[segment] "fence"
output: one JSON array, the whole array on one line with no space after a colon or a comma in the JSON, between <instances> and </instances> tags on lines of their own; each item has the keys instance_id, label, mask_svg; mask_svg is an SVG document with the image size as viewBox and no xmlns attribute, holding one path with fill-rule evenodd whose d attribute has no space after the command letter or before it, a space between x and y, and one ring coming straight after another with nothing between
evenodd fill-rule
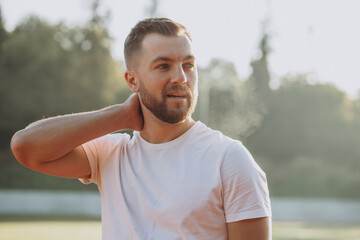
<instances>
[{"instance_id":1,"label":"fence","mask_svg":"<svg viewBox=\"0 0 360 240\"><path fill-rule=\"evenodd\" d=\"M70 215L100 217L101 211L100 196L98 192L83 192L53 191L0 190L0 214L19 214L24 215L28 214L45 215ZM302 221L327 222L360 223L360 201L355 201L324 199L304 199L282 198L272 198L271 201L272 203L273 221Z\"/></svg>"}]
</instances>

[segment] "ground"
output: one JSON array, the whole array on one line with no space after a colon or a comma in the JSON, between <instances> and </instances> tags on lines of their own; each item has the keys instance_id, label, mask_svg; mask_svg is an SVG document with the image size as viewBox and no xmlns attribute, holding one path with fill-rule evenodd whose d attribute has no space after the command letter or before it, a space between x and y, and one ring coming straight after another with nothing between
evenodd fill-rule
<instances>
[{"instance_id":1,"label":"ground","mask_svg":"<svg viewBox=\"0 0 360 240\"><path fill-rule=\"evenodd\" d=\"M44 239L61 240L65 239L88 240L101 240L101 223L99 219L93 219L78 217L69 217L47 216L43 217L39 216L0 216L0 239L9 240L39 240ZM273 224L273 240L360 240L360 223L356 224L331 224L292 222L275 222Z\"/></svg>"}]
</instances>

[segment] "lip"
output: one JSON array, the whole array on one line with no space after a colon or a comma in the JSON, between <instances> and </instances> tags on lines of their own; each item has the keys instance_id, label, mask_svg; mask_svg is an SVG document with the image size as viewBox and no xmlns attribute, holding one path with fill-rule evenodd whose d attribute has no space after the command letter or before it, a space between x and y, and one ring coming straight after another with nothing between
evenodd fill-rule
<instances>
[{"instance_id":1,"label":"lip","mask_svg":"<svg viewBox=\"0 0 360 240\"><path fill-rule=\"evenodd\" d=\"M186 92L174 91L170 91L166 93L165 96L169 97L182 98L186 98Z\"/></svg>"}]
</instances>

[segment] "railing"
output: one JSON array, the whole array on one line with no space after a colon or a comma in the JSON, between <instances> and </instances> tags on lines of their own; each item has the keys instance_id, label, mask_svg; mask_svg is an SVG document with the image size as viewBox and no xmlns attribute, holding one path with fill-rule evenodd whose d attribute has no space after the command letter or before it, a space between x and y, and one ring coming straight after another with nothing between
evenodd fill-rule
<instances>
[{"instance_id":1,"label":"railing","mask_svg":"<svg viewBox=\"0 0 360 240\"><path fill-rule=\"evenodd\" d=\"M40 191L18 190L0 190L0 214L6 215L10 214L19 214L24 215L28 214L45 215L68 215L100 217L101 211L101 202L99 192L82 192L60 191ZM307 199L285 198L271 198L272 205L273 219L275 221L336 222L353 222L360 223L360 201L350 200L322 199Z\"/></svg>"}]
</instances>

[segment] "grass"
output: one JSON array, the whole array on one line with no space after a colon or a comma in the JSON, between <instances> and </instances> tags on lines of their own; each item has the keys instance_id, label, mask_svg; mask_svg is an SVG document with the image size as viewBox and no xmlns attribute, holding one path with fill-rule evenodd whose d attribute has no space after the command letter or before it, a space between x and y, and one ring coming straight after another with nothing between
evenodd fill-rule
<instances>
[{"instance_id":1,"label":"grass","mask_svg":"<svg viewBox=\"0 0 360 240\"><path fill-rule=\"evenodd\" d=\"M49 240L61 240L65 239L70 240L101 240L101 220L78 217L51 217L31 216L33 217L25 216L0 216L0 240L40 240L44 239Z\"/></svg>"},{"instance_id":2,"label":"grass","mask_svg":"<svg viewBox=\"0 0 360 240\"><path fill-rule=\"evenodd\" d=\"M0 216L0 239L5 240L43 240L41 239L61 240L65 239L70 240L101 240L101 223L99 219L93 219L77 217L48 217L34 216L30 217L24 216ZM297 222L273 222L273 240L360 240L360 225L322 224L313 224Z\"/></svg>"},{"instance_id":3,"label":"grass","mask_svg":"<svg viewBox=\"0 0 360 240\"><path fill-rule=\"evenodd\" d=\"M0 224L0 239L9 240L34 240L49 239L54 240L73 239L80 240L84 239L91 240L101 240L101 226L100 222L95 222L63 221L54 221L48 222L38 221L36 222L9 222Z\"/></svg>"},{"instance_id":4,"label":"grass","mask_svg":"<svg viewBox=\"0 0 360 240\"><path fill-rule=\"evenodd\" d=\"M273 222L273 240L360 240L360 224L356 225L332 224L307 223L299 222Z\"/></svg>"}]
</instances>

